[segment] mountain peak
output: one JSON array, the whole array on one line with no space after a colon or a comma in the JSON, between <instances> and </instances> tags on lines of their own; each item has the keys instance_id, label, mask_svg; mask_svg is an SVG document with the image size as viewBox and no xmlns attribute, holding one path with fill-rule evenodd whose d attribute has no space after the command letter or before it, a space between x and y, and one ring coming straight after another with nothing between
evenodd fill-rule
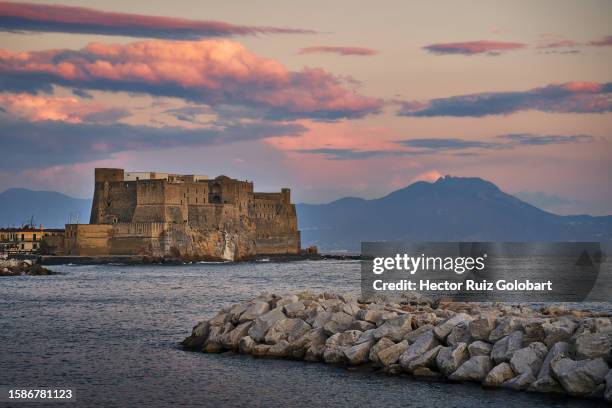
<instances>
[{"instance_id":1,"label":"mountain peak","mask_svg":"<svg viewBox=\"0 0 612 408\"><path fill-rule=\"evenodd\" d=\"M438 178L432 185L446 187L464 188L475 189L492 190L499 191L500 189L493 183L483 179L479 177L459 177L448 175Z\"/></svg>"}]
</instances>

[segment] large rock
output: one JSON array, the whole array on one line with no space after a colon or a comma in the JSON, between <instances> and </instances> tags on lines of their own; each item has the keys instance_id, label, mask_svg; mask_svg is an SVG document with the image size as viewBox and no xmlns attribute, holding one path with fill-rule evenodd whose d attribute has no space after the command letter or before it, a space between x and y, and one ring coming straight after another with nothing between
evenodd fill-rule
<instances>
[{"instance_id":1,"label":"large rock","mask_svg":"<svg viewBox=\"0 0 612 408\"><path fill-rule=\"evenodd\" d=\"M562 358L551 363L551 370L554 376L560 383L567 393L572 395L583 396L592 393L599 385L603 383L606 375L608 374L609 368L606 362L601 357L596 359L575 361L569 358Z\"/></svg>"},{"instance_id":2,"label":"large rock","mask_svg":"<svg viewBox=\"0 0 612 408\"><path fill-rule=\"evenodd\" d=\"M354 320L353 317L343 312L337 312L332 314L330 320L326 322L323 326L324 331L329 337L337 333L342 332L348 330Z\"/></svg>"},{"instance_id":3,"label":"large rock","mask_svg":"<svg viewBox=\"0 0 612 408\"><path fill-rule=\"evenodd\" d=\"M370 330L363 331L359 338L357 339L356 344L357 344L369 341L376 340L375 336L374 338L374 333L375 329L368 329ZM359 330L357 329L349 329L352 330Z\"/></svg>"},{"instance_id":4,"label":"large rock","mask_svg":"<svg viewBox=\"0 0 612 408\"><path fill-rule=\"evenodd\" d=\"M511 389L516 390L527 390L530 386L536 379L533 373L528 371L515 377L503 383L502 387Z\"/></svg>"},{"instance_id":5,"label":"large rock","mask_svg":"<svg viewBox=\"0 0 612 408\"><path fill-rule=\"evenodd\" d=\"M342 347L336 347L338 346L331 347L325 346L323 353L323 361L329 364L340 364L346 362L346 356Z\"/></svg>"},{"instance_id":6,"label":"large rock","mask_svg":"<svg viewBox=\"0 0 612 408\"><path fill-rule=\"evenodd\" d=\"M502 338L495 343L491 351L491 357L496 364L503 362L509 362L514 352L521 348L523 332L518 330L517 330Z\"/></svg>"},{"instance_id":7,"label":"large rock","mask_svg":"<svg viewBox=\"0 0 612 408\"><path fill-rule=\"evenodd\" d=\"M349 330L359 330L364 332L372 330L372 335L375 328L376 330L376 325L372 323L366 321L360 320L354 320L349 328Z\"/></svg>"},{"instance_id":8,"label":"large rock","mask_svg":"<svg viewBox=\"0 0 612 408\"><path fill-rule=\"evenodd\" d=\"M579 322L577 327L573 334L574 337L578 336L585 333L591 333L608 332L612 330L612 320L608 317L599 317L595 318L587 318L583 319Z\"/></svg>"},{"instance_id":9,"label":"large rock","mask_svg":"<svg viewBox=\"0 0 612 408\"><path fill-rule=\"evenodd\" d=\"M442 346L438 345L422 354L416 358L409 361L406 365L401 366L408 372L412 372L418 368L424 367L427 368L432 369L436 368L436 358L440 349Z\"/></svg>"},{"instance_id":10,"label":"large rock","mask_svg":"<svg viewBox=\"0 0 612 408\"><path fill-rule=\"evenodd\" d=\"M326 345L331 346L341 346L341 347L353 345L359 338L362 334L362 332L355 330L350 330L335 334L326 340Z\"/></svg>"},{"instance_id":11,"label":"large rock","mask_svg":"<svg viewBox=\"0 0 612 408\"><path fill-rule=\"evenodd\" d=\"M535 377L539 372L545 357L548 351L545 345L539 342L534 342L528 346L515 351L510 361L513 370L517 375L528 373L533 373L535 382Z\"/></svg>"},{"instance_id":12,"label":"large rock","mask_svg":"<svg viewBox=\"0 0 612 408\"><path fill-rule=\"evenodd\" d=\"M271 357L281 358L285 358L291 356L291 350L290 343L286 340L283 339L272 345L268 350L267 355Z\"/></svg>"},{"instance_id":13,"label":"large rock","mask_svg":"<svg viewBox=\"0 0 612 408\"><path fill-rule=\"evenodd\" d=\"M359 307L358 303L355 301L350 301L345 303L341 309L341 311L349 315L354 318L361 309Z\"/></svg>"},{"instance_id":14,"label":"large rock","mask_svg":"<svg viewBox=\"0 0 612 408\"><path fill-rule=\"evenodd\" d=\"M463 363L469 359L468 347L466 343L460 343L454 347L442 347L439 351L436 358L436 364L440 372L448 376L458 369Z\"/></svg>"},{"instance_id":15,"label":"large rock","mask_svg":"<svg viewBox=\"0 0 612 408\"><path fill-rule=\"evenodd\" d=\"M297 318L302 316L302 314L306 308L303 301L299 301L283 305L283 309L288 318Z\"/></svg>"},{"instance_id":16,"label":"large rock","mask_svg":"<svg viewBox=\"0 0 612 408\"><path fill-rule=\"evenodd\" d=\"M237 325L241 322L239 320L241 315L245 312L248 306L248 304L241 303L233 306L229 309L227 318L232 324Z\"/></svg>"},{"instance_id":17,"label":"large rock","mask_svg":"<svg viewBox=\"0 0 612 408\"><path fill-rule=\"evenodd\" d=\"M376 365L382 365L378 357L378 355L381 351L386 349L395 345L393 341L387 338L382 338L371 348L369 356L369 360Z\"/></svg>"},{"instance_id":18,"label":"large rock","mask_svg":"<svg viewBox=\"0 0 612 408\"><path fill-rule=\"evenodd\" d=\"M471 334L469 328L469 322L461 322L453 328L449 334L446 339L446 343L450 346L455 346L460 343L464 343L469 344L471 340Z\"/></svg>"},{"instance_id":19,"label":"large rock","mask_svg":"<svg viewBox=\"0 0 612 408\"><path fill-rule=\"evenodd\" d=\"M453 373L448 378L455 381L475 381L480 382L486 378L487 374L491 371L492 365L490 358L486 356L474 356L465 362Z\"/></svg>"},{"instance_id":20,"label":"large rock","mask_svg":"<svg viewBox=\"0 0 612 408\"><path fill-rule=\"evenodd\" d=\"M417 367L412 371L412 375L417 378L432 379L438 379L442 376L441 373L435 371L430 368L426 367Z\"/></svg>"},{"instance_id":21,"label":"large rock","mask_svg":"<svg viewBox=\"0 0 612 408\"><path fill-rule=\"evenodd\" d=\"M282 306L271 310L267 313L263 314L255 319L253 324L248 331L248 335L254 339L255 341L259 343L264 341L267 332L278 320L285 319L286 317L282 310ZM247 314L248 309L245 312Z\"/></svg>"},{"instance_id":22,"label":"large rock","mask_svg":"<svg viewBox=\"0 0 612 408\"><path fill-rule=\"evenodd\" d=\"M369 360L369 356L370 350L373 344L374 344L374 340L370 340L362 343L347 347L343 349L346 359L350 365L359 365L367 363Z\"/></svg>"},{"instance_id":23,"label":"large rock","mask_svg":"<svg viewBox=\"0 0 612 408\"><path fill-rule=\"evenodd\" d=\"M239 352L243 354L251 354L254 346L256 345L255 341L249 336L245 336L240 339L238 347Z\"/></svg>"},{"instance_id":24,"label":"large rock","mask_svg":"<svg viewBox=\"0 0 612 408\"><path fill-rule=\"evenodd\" d=\"M605 378L606 386L604 394L605 401L612 402L612 370L610 370L606 376Z\"/></svg>"},{"instance_id":25,"label":"large rock","mask_svg":"<svg viewBox=\"0 0 612 408\"><path fill-rule=\"evenodd\" d=\"M509 363L503 362L492 369L487 375L483 381L483 385L490 387L499 387L505 382L513 378L515 375Z\"/></svg>"},{"instance_id":26,"label":"large rock","mask_svg":"<svg viewBox=\"0 0 612 408\"><path fill-rule=\"evenodd\" d=\"M346 356L344 352L344 348L351 346L355 343L361 334L361 331L351 330L340 333L337 333L327 339L323 354L323 359L326 363L337 364L346 362Z\"/></svg>"},{"instance_id":27,"label":"large rock","mask_svg":"<svg viewBox=\"0 0 612 408\"><path fill-rule=\"evenodd\" d=\"M498 319L498 324L491 332L488 339L490 343L495 343L504 337L508 336L509 334L518 330L522 328L522 319L518 317L514 316L507 316Z\"/></svg>"},{"instance_id":28,"label":"large rock","mask_svg":"<svg viewBox=\"0 0 612 408\"><path fill-rule=\"evenodd\" d=\"M381 350L377 352L378 362L384 367L388 367L394 364L398 361L401 354L407 349L409 345L408 341L404 340L403 341Z\"/></svg>"},{"instance_id":29,"label":"large rock","mask_svg":"<svg viewBox=\"0 0 612 408\"><path fill-rule=\"evenodd\" d=\"M209 321L209 325L212 326L223 326L227 323L229 322L229 316L227 312L225 312L221 311L211 319Z\"/></svg>"},{"instance_id":30,"label":"large rock","mask_svg":"<svg viewBox=\"0 0 612 408\"><path fill-rule=\"evenodd\" d=\"M411 315L407 314L396 317L391 320L389 320L380 325L374 332L374 336L377 340L383 337L387 337L396 342L401 341L408 332L412 331L411 321L412 321Z\"/></svg>"},{"instance_id":31,"label":"large rock","mask_svg":"<svg viewBox=\"0 0 612 408\"><path fill-rule=\"evenodd\" d=\"M427 324L422 326L421 326L406 334L403 339L408 341L411 344L415 342L417 338L419 338L422 334L433 330L434 326L431 324Z\"/></svg>"},{"instance_id":32,"label":"large rock","mask_svg":"<svg viewBox=\"0 0 612 408\"><path fill-rule=\"evenodd\" d=\"M209 335L205 343L204 343L202 351L209 353L218 353L224 350L224 348L221 342L223 335L229 332L234 329L234 326L229 322L222 326L211 326L209 331Z\"/></svg>"},{"instance_id":33,"label":"large rock","mask_svg":"<svg viewBox=\"0 0 612 408\"><path fill-rule=\"evenodd\" d=\"M256 357L262 357L267 356L268 352L268 351L271 347L271 345L265 344L255 344L252 349L251 354Z\"/></svg>"},{"instance_id":34,"label":"large rock","mask_svg":"<svg viewBox=\"0 0 612 408\"><path fill-rule=\"evenodd\" d=\"M243 322L247 321L254 320L259 317L268 312L270 309L268 302L257 300L250 304L243 313L239 316L239 322Z\"/></svg>"},{"instance_id":35,"label":"large rock","mask_svg":"<svg viewBox=\"0 0 612 408\"><path fill-rule=\"evenodd\" d=\"M316 362L322 360L325 349L325 344L314 343L314 344L309 345L304 354L304 361Z\"/></svg>"},{"instance_id":36,"label":"large rock","mask_svg":"<svg viewBox=\"0 0 612 408\"><path fill-rule=\"evenodd\" d=\"M293 349L306 349L313 344L325 344L327 338L324 333L322 327L317 329L312 329L307 332L300 337L292 341L291 344Z\"/></svg>"},{"instance_id":37,"label":"large rock","mask_svg":"<svg viewBox=\"0 0 612 408\"><path fill-rule=\"evenodd\" d=\"M523 327L524 329L524 333L522 341L524 347L532 343L537 342L543 343L546 337L544 329L544 324L548 322L543 319L537 319L530 321L526 322Z\"/></svg>"},{"instance_id":38,"label":"large rock","mask_svg":"<svg viewBox=\"0 0 612 408\"><path fill-rule=\"evenodd\" d=\"M313 313L306 321L314 328L323 328L326 323L331 320L332 316L333 316L333 312L325 311L313 311Z\"/></svg>"},{"instance_id":39,"label":"large rock","mask_svg":"<svg viewBox=\"0 0 612 408\"><path fill-rule=\"evenodd\" d=\"M190 336L183 340L182 344L185 348L193 350L200 350L207 339L209 333L210 325L208 321L204 321L199 323L194 327Z\"/></svg>"},{"instance_id":40,"label":"large rock","mask_svg":"<svg viewBox=\"0 0 612 408\"><path fill-rule=\"evenodd\" d=\"M470 322L469 327L471 338L475 340L479 340L488 341L491 331L495 328L495 319L489 316L482 316Z\"/></svg>"},{"instance_id":41,"label":"large rock","mask_svg":"<svg viewBox=\"0 0 612 408\"><path fill-rule=\"evenodd\" d=\"M381 310L377 310L361 309L356 314L356 319L366 321L378 325L383 321L387 311Z\"/></svg>"},{"instance_id":42,"label":"large rock","mask_svg":"<svg viewBox=\"0 0 612 408\"><path fill-rule=\"evenodd\" d=\"M551 393L559 393L563 392L563 389L556 379L551 376L550 367L552 362L568 356L570 347L568 343L564 342L557 342L552 347L546 356L538 373L536 381L532 383L529 389L533 391Z\"/></svg>"},{"instance_id":43,"label":"large rock","mask_svg":"<svg viewBox=\"0 0 612 408\"><path fill-rule=\"evenodd\" d=\"M297 295L293 294L288 294L290 295L284 295L279 299L278 299L276 303L276 307L282 307L289 304L298 302L299 301L299 297Z\"/></svg>"},{"instance_id":44,"label":"large rock","mask_svg":"<svg viewBox=\"0 0 612 408\"><path fill-rule=\"evenodd\" d=\"M556 343L562 341L566 341L570 339L577 325L574 321L567 317L563 317L549 323L545 323L542 325L545 333L545 337L544 342L549 348Z\"/></svg>"},{"instance_id":45,"label":"large rock","mask_svg":"<svg viewBox=\"0 0 612 408\"><path fill-rule=\"evenodd\" d=\"M241 338L246 336L252 324L251 320L246 322L239 324L237 327L221 336L220 341L224 348L231 350L237 350Z\"/></svg>"},{"instance_id":46,"label":"large rock","mask_svg":"<svg viewBox=\"0 0 612 408\"><path fill-rule=\"evenodd\" d=\"M576 358L580 360L587 359L593 359L600 357L609 362L612 362L612 331L604 331L595 333L587 332L577 336L576 336L574 341Z\"/></svg>"},{"instance_id":47,"label":"large rock","mask_svg":"<svg viewBox=\"0 0 612 408\"><path fill-rule=\"evenodd\" d=\"M311 326L299 318L289 319L291 318L284 318L276 321L267 332L264 339L267 344L275 344L282 340L286 340L289 342L293 342L311 330Z\"/></svg>"},{"instance_id":48,"label":"large rock","mask_svg":"<svg viewBox=\"0 0 612 408\"><path fill-rule=\"evenodd\" d=\"M461 323L469 324L469 322L474 319L469 315L465 313L458 313L453 316L449 318L434 328L434 334L439 340L444 341L451 332L453 328Z\"/></svg>"},{"instance_id":49,"label":"large rock","mask_svg":"<svg viewBox=\"0 0 612 408\"><path fill-rule=\"evenodd\" d=\"M413 360L419 357L426 352L440 345L439 341L434 334L432 329L424 333L415 340L415 342L410 345L400 357L400 364L404 370L408 370L409 363Z\"/></svg>"},{"instance_id":50,"label":"large rock","mask_svg":"<svg viewBox=\"0 0 612 408\"><path fill-rule=\"evenodd\" d=\"M432 312L421 312L413 313L413 323L416 328L419 328L425 326L433 326L440 321L439 320L436 314Z\"/></svg>"},{"instance_id":51,"label":"large rock","mask_svg":"<svg viewBox=\"0 0 612 408\"><path fill-rule=\"evenodd\" d=\"M468 349L470 357L478 356L480 355L487 356L491 355L492 345L486 342L478 340L470 344L469 343Z\"/></svg>"}]
</instances>

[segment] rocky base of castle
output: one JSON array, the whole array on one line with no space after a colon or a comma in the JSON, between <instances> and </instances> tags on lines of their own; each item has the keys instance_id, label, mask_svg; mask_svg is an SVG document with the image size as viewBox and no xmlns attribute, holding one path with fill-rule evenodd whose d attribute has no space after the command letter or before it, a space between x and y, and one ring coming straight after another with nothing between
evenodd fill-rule
<instances>
[{"instance_id":1,"label":"rocky base of castle","mask_svg":"<svg viewBox=\"0 0 612 408\"><path fill-rule=\"evenodd\" d=\"M8 276L31 275L51 275L55 273L46 268L45 268L40 265L29 260L5 259L7 260L0 259L0 276Z\"/></svg>"},{"instance_id":2,"label":"rocky base of castle","mask_svg":"<svg viewBox=\"0 0 612 408\"><path fill-rule=\"evenodd\" d=\"M192 334L181 343L187 349L215 353L229 350L260 357L295 359L353 366L370 365L393 375L405 373L418 378L478 382L487 387L501 387L517 390L564 394L612 401L612 320L609 315L580 311L571 311L552 306L537 310L522 306L499 304L488 306L472 303L433 303L425 299L413 298L397 303L382 301L363 303L352 297L333 294L298 293L285 295L263 294L250 301L225 307L214 318L198 323L193 329Z\"/></svg>"}]
</instances>

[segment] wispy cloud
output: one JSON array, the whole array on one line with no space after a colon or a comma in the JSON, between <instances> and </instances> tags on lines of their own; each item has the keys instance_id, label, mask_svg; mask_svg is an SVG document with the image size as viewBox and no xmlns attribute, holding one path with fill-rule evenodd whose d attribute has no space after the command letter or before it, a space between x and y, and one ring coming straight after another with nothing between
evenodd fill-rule
<instances>
[{"instance_id":1,"label":"wispy cloud","mask_svg":"<svg viewBox=\"0 0 612 408\"><path fill-rule=\"evenodd\" d=\"M358 47L327 46L313 46L300 49L299 54L327 53L335 54L343 56L373 56L378 54L378 51L370 48Z\"/></svg>"},{"instance_id":2,"label":"wispy cloud","mask_svg":"<svg viewBox=\"0 0 612 408\"><path fill-rule=\"evenodd\" d=\"M37 168L56 165L105 159L118 152L129 151L155 150L185 146L215 145L250 140L256 140L269 137L299 135L306 130L302 125L271 122L231 123L211 128L189 128L165 126L160 127L136 126L118 123L110 124L55 121L51 120L33 121L16 119L4 113L0 113L0 143L3 153L3 158L0 162L0 171L17 167L24 168Z\"/></svg>"},{"instance_id":3,"label":"wispy cloud","mask_svg":"<svg viewBox=\"0 0 612 408\"><path fill-rule=\"evenodd\" d=\"M557 40L548 41L538 46L537 48L544 49L562 48L567 47L576 47L581 45L583 45L579 43L572 40L564 39L555 39Z\"/></svg>"},{"instance_id":4,"label":"wispy cloud","mask_svg":"<svg viewBox=\"0 0 612 408\"><path fill-rule=\"evenodd\" d=\"M592 41L591 41L587 44L591 46L601 47L612 46L612 36L607 36L600 39Z\"/></svg>"},{"instance_id":5,"label":"wispy cloud","mask_svg":"<svg viewBox=\"0 0 612 408\"><path fill-rule=\"evenodd\" d=\"M565 144L589 143L595 140L593 136L587 135L541 135L526 133L520 134L509 134L501 135L485 140L474 140L459 138L416 138L397 140L387 149L358 149L347 147L326 147L303 149L296 149L292 151L304 154L320 155L329 160L363 160L372 158L383 157L426 156L441 153L459 157L467 157L476 156L488 150L511 149L525 145L534 146Z\"/></svg>"},{"instance_id":6,"label":"wispy cloud","mask_svg":"<svg viewBox=\"0 0 612 408\"><path fill-rule=\"evenodd\" d=\"M498 149L507 147L507 145L502 143L480 141L455 138L420 138L416 139L401 140L396 143L408 147L436 150L456 150L473 148L488 149Z\"/></svg>"},{"instance_id":7,"label":"wispy cloud","mask_svg":"<svg viewBox=\"0 0 612 408\"><path fill-rule=\"evenodd\" d=\"M217 106L238 105L260 111L263 118L282 120L306 118L326 121L344 118L356 118L381 111L383 104L382 100L359 95L346 80L318 68L307 68L297 72L290 71L278 61L257 56L236 42L227 40L205 40L194 42L175 42L151 40L125 44L108 44L93 43L79 50L54 50L19 53L0 50L0 87L10 91L51 91L51 84L84 90L123 91L158 96L176 97L195 102Z\"/></svg>"},{"instance_id":8,"label":"wispy cloud","mask_svg":"<svg viewBox=\"0 0 612 408\"><path fill-rule=\"evenodd\" d=\"M521 91L493 92L454 96L426 101L412 101L403 103L399 115L403 116L426 117L444 116L459 117L480 117L490 115L506 115L521 111L532 110L559 113L602 113L612 111L612 101L610 97L612 92L612 83L581 82L576 81L562 84L552 84L544 87Z\"/></svg>"},{"instance_id":9,"label":"wispy cloud","mask_svg":"<svg viewBox=\"0 0 612 408\"><path fill-rule=\"evenodd\" d=\"M434 54L443 55L452 54L469 55L483 54L492 55L499 55L504 52L521 49L527 47L527 45L522 43L514 42L480 40L478 41L445 43L430 44L422 48Z\"/></svg>"},{"instance_id":10,"label":"wispy cloud","mask_svg":"<svg viewBox=\"0 0 612 408\"><path fill-rule=\"evenodd\" d=\"M538 135L526 133L521 133L519 134L507 134L498 136L499 138L504 139L514 144L523 145L538 145L561 144L589 143L594 141L594 137L590 135Z\"/></svg>"},{"instance_id":11,"label":"wispy cloud","mask_svg":"<svg viewBox=\"0 0 612 408\"><path fill-rule=\"evenodd\" d=\"M326 159L333 160L359 160L377 157L402 156L417 155L420 153L418 152L413 152L402 150L358 150L350 148L315 148L313 149L305 149L293 150L298 153L318 155L323 155Z\"/></svg>"},{"instance_id":12,"label":"wispy cloud","mask_svg":"<svg viewBox=\"0 0 612 408\"><path fill-rule=\"evenodd\" d=\"M0 2L0 30L15 32L55 32L89 34L182 40L191 40L212 37L243 36L249 36L261 34L310 34L316 31L302 29L274 27L237 25L218 21L206 21L178 18L103 11L90 8L48 4Z\"/></svg>"}]
</instances>

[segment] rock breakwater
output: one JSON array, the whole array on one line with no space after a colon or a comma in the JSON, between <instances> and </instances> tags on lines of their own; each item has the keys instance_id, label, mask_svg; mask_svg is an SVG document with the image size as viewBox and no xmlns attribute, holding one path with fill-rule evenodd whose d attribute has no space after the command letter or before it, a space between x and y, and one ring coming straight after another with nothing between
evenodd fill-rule
<instances>
[{"instance_id":1,"label":"rock breakwater","mask_svg":"<svg viewBox=\"0 0 612 408\"><path fill-rule=\"evenodd\" d=\"M0 259L0 276L8 276L31 275L51 275L55 273L30 260L6 259Z\"/></svg>"},{"instance_id":2,"label":"rock breakwater","mask_svg":"<svg viewBox=\"0 0 612 408\"><path fill-rule=\"evenodd\" d=\"M612 400L612 318L607 314L570 310L552 306L536 310L522 305L431 302L423 298L405 299L398 303L380 301L365 303L353 297L326 293L317 295L305 292L285 295L263 294L249 301L225 307L213 318L198 323L182 344L187 349L213 353L231 351L261 357L296 359L352 366L369 365L394 375L404 373L423 379L478 382L487 387L501 387L517 390L569 394L573 396Z\"/></svg>"}]
</instances>

